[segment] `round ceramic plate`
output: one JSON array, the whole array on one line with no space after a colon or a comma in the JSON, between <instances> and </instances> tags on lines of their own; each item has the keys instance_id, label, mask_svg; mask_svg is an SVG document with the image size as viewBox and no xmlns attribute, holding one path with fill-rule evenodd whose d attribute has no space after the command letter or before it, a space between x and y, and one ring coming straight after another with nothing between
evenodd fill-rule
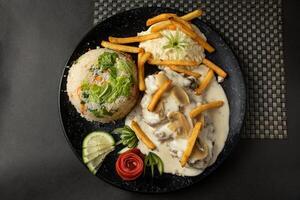
<instances>
[{"instance_id":1,"label":"round ceramic plate","mask_svg":"<svg viewBox=\"0 0 300 200\"><path fill-rule=\"evenodd\" d=\"M151 193L155 193L168 192L187 187L201 180L215 170L224 160L228 156L238 140L244 117L246 100L245 89L243 78L239 65L232 51L219 35L199 19L191 21L206 35L208 42L214 46L216 50L213 54L206 55L223 69L230 75L222 84L229 101L230 111L230 128L227 140L223 150L219 155L217 161L200 175L193 177L183 177L169 174L165 174L152 178L149 176L142 176L134 181L122 181L115 171L115 162L117 158L118 149L108 155L95 176L109 183L121 188L132 191ZM59 103L61 122L67 139L71 147L78 158L82 163L82 142L85 136L92 131L99 130L110 132L115 128L123 126L125 120L120 120L115 123L103 124L95 122L88 122L78 114L73 106L69 101L66 91L66 85L69 68L78 57L86 52L99 46L101 40L107 40L108 36L124 37L137 35L136 33L148 29L145 25L146 20L151 17L166 12L173 12L182 15L179 11L167 8L146 7L148 8L138 8L117 14L109 18L98 24L87 33L77 46L67 63L64 69L59 90ZM152 74L155 70L149 71L146 67L146 74ZM136 59L134 54L132 58Z\"/></svg>"}]
</instances>

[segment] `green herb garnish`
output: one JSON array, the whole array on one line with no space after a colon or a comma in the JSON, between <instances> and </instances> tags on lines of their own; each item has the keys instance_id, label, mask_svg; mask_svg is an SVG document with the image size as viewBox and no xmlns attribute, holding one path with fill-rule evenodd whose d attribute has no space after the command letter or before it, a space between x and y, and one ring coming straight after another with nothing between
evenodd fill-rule
<instances>
[{"instance_id":1,"label":"green herb garnish","mask_svg":"<svg viewBox=\"0 0 300 200\"><path fill-rule=\"evenodd\" d=\"M132 82L131 78L123 76L119 76L121 77L116 77L116 79L110 79L110 81L102 85L93 84L89 84L83 83L81 87L83 98L88 102L92 102L100 104L105 103L105 102L110 103L114 102L117 98L121 96L125 96L126 97L130 95L131 88L132 84Z\"/></svg>"},{"instance_id":2,"label":"green herb garnish","mask_svg":"<svg viewBox=\"0 0 300 200\"><path fill-rule=\"evenodd\" d=\"M133 78L133 76L134 72L133 74L134 63L130 61L119 60L118 65L117 63L117 68L122 72L131 76L132 80Z\"/></svg>"},{"instance_id":3,"label":"green herb garnish","mask_svg":"<svg viewBox=\"0 0 300 200\"><path fill-rule=\"evenodd\" d=\"M100 85L94 84L84 84L81 86L82 92L82 94L84 94L83 98L87 97L87 101L96 103L101 104L105 102L106 98L108 98L109 95L110 97L110 93L112 89L110 85L109 84L105 84L98 86Z\"/></svg>"},{"instance_id":4,"label":"green herb garnish","mask_svg":"<svg viewBox=\"0 0 300 200\"><path fill-rule=\"evenodd\" d=\"M126 125L122 128L118 128L113 131L113 133L121 135L120 136L120 138L123 145L128 147L129 148L133 148L137 146L139 141L136 135L132 129L128 126Z\"/></svg>"},{"instance_id":5,"label":"green herb garnish","mask_svg":"<svg viewBox=\"0 0 300 200\"><path fill-rule=\"evenodd\" d=\"M99 69L100 72L105 72L103 71L108 70L111 78L115 78L117 77L117 73L118 71L115 65L116 63L116 59L118 58L118 54L117 53L105 52L99 56L98 59L98 64L94 70L97 69Z\"/></svg>"},{"instance_id":6,"label":"green herb garnish","mask_svg":"<svg viewBox=\"0 0 300 200\"><path fill-rule=\"evenodd\" d=\"M149 152L148 155L145 156L144 161L144 174L146 171L147 167L150 167L151 169L151 174L153 178L154 174L154 172L155 166L161 176L164 170L164 166L163 162L160 157L156 154L152 152Z\"/></svg>"},{"instance_id":7,"label":"green herb garnish","mask_svg":"<svg viewBox=\"0 0 300 200\"><path fill-rule=\"evenodd\" d=\"M176 30L175 36L171 33L163 35L167 38L168 42L164 47L163 45L163 49L174 48L172 49L178 50L182 50L188 46L188 42L183 38L180 36L178 31Z\"/></svg>"},{"instance_id":8,"label":"green herb garnish","mask_svg":"<svg viewBox=\"0 0 300 200\"><path fill-rule=\"evenodd\" d=\"M113 67L110 67L109 72L111 80L112 79L113 79L117 78L118 74L118 70L115 66L111 66Z\"/></svg>"},{"instance_id":9,"label":"green herb garnish","mask_svg":"<svg viewBox=\"0 0 300 200\"><path fill-rule=\"evenodd\" d=\"M114 113L107 111L106 107L103 106L99 109L93 110L89 109L90 112L94 114L94 116L99 118L100 117L106 116L110 116Z\"/></svg>"},{"instance_id":10,"label":"green herb garnish","mask_svg":"<svg viewBox=\"0 0 300 200\"><path fill-rule=\"evenodd\" d=\"M108 96L107 94L106 102L110 103L114 102L117 98L121 96L125 96L126 97L130 95L130 91L132 83L130 79L127 77L121 76L114 79L110 80L111 91L110 92Z\"/></svg>"},{"instance_id":11,"label":"green herb garnish","mask_svg":"<svg viewBox=\"0 0 300 200\"><path fill-rule=\"evenodd\" d=\"M98 57L98 63L91 68L90 67L91 76L101 76L102 73L108 73L109 77L100 83L102 84L90 83L87 79L82 82L81 89L81 97L84 102L89 103L89 102L98 104L101 106L106 103L112 103L116 101L120 96L128 97L131 92L131 88L135 81L134 74L134 63L129 60L119 59L119 55L117 53L105 52ZM96 117L110 114L101 109L91 111Z\"/></svg>"},{"instance_id":12,"label":"green herb garnish","mask_svg":"<svg viewBox=\"0 0 300 200\"><path fill-rule=\"evenodd\" d=\"M118 54L109 52L105 52L101 54L98 58L98 66L100 69L102 71L114 66L115 62L116 64L116 59L118 58Z\"/></svg>"}]
</instances>

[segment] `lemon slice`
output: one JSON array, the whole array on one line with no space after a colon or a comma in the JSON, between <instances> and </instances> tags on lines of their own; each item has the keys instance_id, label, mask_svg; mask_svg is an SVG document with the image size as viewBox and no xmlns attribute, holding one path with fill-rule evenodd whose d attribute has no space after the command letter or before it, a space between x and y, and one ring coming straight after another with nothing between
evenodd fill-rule
<instances>
[{"instance_id":1,"label":"lemon slice","mask_svg":"<svg viewBox=\"0 0 300 200\"><path fill-rule=\"evenodd\" d=\"M91 133L84 138L82 146L82 154L83 162L87 164L87 166L92 173L95 174L101 165L101 164L105 158L110 152L114 150L114 148L115 142L113 138L109 133L98 131Z\"/></svg>"},{"instance_id":2,"label":"lemon slice","mask_svg":"<svg viewBox=\"0 0 300 200\"><path fill-rule=\"evenodd\" d=\"M114 151L114 146L110 146L112 147L104 148L103 148L97 151L87 154L83 153L82 156L83 154L83 159L84 163L87 163L101 155L106 154L104 153L111 152L113 149Z\"/></svg>"},{"instance_id":3,"label":"lemon slice","mask_svg":"<svg viewBox=\"0 0 300 200\"><path fill-rule=\"evenodd\" d=\"M108 133L100 131L96 131L89 134L84 138L82 147L85 148L93 147L97 147L101 148L107 146L111 146L115 144L115 142L112 136Z\"/></svg>"},{"instance_id":4,"label":"lemon slice","mask_svg":"<svg viewBox=\"0 0 300 200\"><path fill-rule=\"evenodd\" d=\"M95 174L96 174L102 163L107 155L112 151L113 151L113 147L111 150L99 155L99 156L93 159L87 163L87 166L92 173Z\"/></svg>"}]
</instances>

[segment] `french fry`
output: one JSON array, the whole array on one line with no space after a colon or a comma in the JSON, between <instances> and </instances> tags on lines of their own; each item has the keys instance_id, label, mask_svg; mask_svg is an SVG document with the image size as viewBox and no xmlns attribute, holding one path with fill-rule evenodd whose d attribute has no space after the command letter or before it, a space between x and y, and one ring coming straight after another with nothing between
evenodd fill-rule
<instances>
[{"instance_id":1,"label":"french fry","mask_svg":"<svg viewBox=\"0 0 300 200\"><path fill-rule=\"evenodd\" d=\"M172 24L168 25L165 29L174 30L178 29L177 28L174 24Z\"/></svg>"},{"instance_id":2,"label":"french fry","mask_svg":"<svg viewBox=\"0 0 300 200\"><path fill-rule=\"evenodd\" d=\"M196 17L201 16L202 12L201 10L196 10L182 17L178 17L174 14L173 16L168 16L168 19L164 21L160 21L160 23L156 25L151 28L151 32L154 33L167 29L175 30L174 26L169 26L173 24L183 32L194 40L201 46L210 53L214 52L215 51L214 47L213 47L200 36L196 33L194 31L191 25L187 22L185 21L188 21Z\"/></svg>"},{"instance_id":3,"label":"french fry","mask_svg":"<svg viewBox=\"0 0 300 200\"><path fill-rule=\"evenodd\" d=\"M145 133L140 127L137 122L133 121L131 123L131 127L132 129L140 140L150 149L152 150L156 148L156 146Z\"/></svg>"},{"instance_id":4,"label":"french fry","mask_svg":"<svg viewBox=\"0 0 300 200\"><path fill-rule=\"evenodd\" d=\"M210 68L203 80L200 84L198 88L196 90L196 94L198 95L202 94L202 93L207 87L211 81L214 75L214 71L211 69Z\"/></svg>"},{"instance_id":5,"label":"french fry","mask_svg":"<svg viewBox=\"0 0 300 200\"><path fill-rule=\"evenodd\" d=\"M201 37L198 35L197 36L195 39L195 41L207 51L210 53L214 52L215 50L213 46L212 46L206 41Z\"/></svg>"},{"instance_id":6,"label":"french fry","mask_svg":"<svg viewBox=\"0 0 300 200\"><path fill-rule=\"evenodd\" d=\"M133 53L139 53L145 51L141 48L135 47L124 45L116 44L105 41L102 41L101 44L103 47L110 49L124 52Z\"/></svg>"},{"instance_id":7,"label":"french fry","mask_svg":"<svg viewBox=\"0 0 300 200\"><path fill-rule=\"evenodd\" d=\"M122 44L132 43L137 42L141 42L154 39L158 38L162 36L160 33L150 33L150 34L138 36L130 37L123 38L113 37L110 36L109 38L109 42L113 43Z\"/></svg>"},{"instance_id":8,"label":"french fry","mask_svg":"<svg viewBox=\"0 0 300 200\"><path fill-rule=\"evenodd\" d=\"M184 25L178 22L173 20L174 19L169 20L179 29L187 35L193 39L194 39L198 36L197 35L191 28L187 27Z\"/></svg>"},{"instance_id":9,"label":"french fry","mask_svg":"<svg viewBox=\"0 0 300 200\"><path fill-rule=\"evenodd\" d=\"M211 53L216 50L207 42L200 36L196 33L195 33L193 29L186 26L185 25L173 20L171 20L172 23L184 33L190 37L206 50L210 53Z\"/></svg>"},{"instance_id":10,"label":"french fry","mask_svg":"<svg viewBox=\"0 0 300 200\"><path fill-rule=\"evenodd\" d=\"M158 24L155 25L151 27L151 32L153 33L158 32L165 29L170 25L173 23L169 20L165 20L167 21L163 21Z\"/></svg>"},{"instance_id":11,"label":"french fry","mask_svg":"<svg viewBox=\"0 0 300 200\"><path fill-rule=\"evenodd\" d=\"M137 61L138 73L138 84L139 84L138 86L140 91L145 91L146 87L145 86L145 80L141 78L145 77L144 76L144 67L142 67L141 63L141 59L144 53L145 52L140 52L142 53L138 53Z\"/></svg>"},{"instance_id":12,"label":"french fry","mask_svg":"<svg viewBox=\"0 0 300 200\"><path fill-rule=\"evenodd\" d=\"M139 90L141 91L145 91L146 87L145 84L144 69L144 65L147 60L151 57L151 53L150 52L147 52L143 53L139 53L138 56L138 72L139 86Z\"/></svg>"},{"instance_id":13,"label":"french fry","mask_svg":"<svg viewBox=\"0 0 300 200\"><path fill-rule=\"evenodd\" d=\"M177 16L173 16L171 19L174 21L179 23L183 25L192 30L192 27L190 23Z\"/></svg>"},{"instance_id":14,"label":"french fry","mask_svg":"<svg viewBox=\"0 0 300 200\"><path fill-rule=\"evenodd\" d=\"M185 74L189 76L194 76L192 77L198 78L202 75L199 73L184 69L184 68L173 65L169 65L168 67L172 70L176 72Z\"/></svg>"},{"instance_id":15,"label":"french fry","mask_svg":"<svg viewBox=\"0 0 300 200\"><path fill-rule=\"evenodd\" d=\"M146 21L146 26L150 26L156 23L167 20L172 17L175 16L176 16L176 14L170 13L163 13L161 14L151 18Z\"/></svg>"},{"instance_id":16,"label":"french fry","mask_svg":"<svg viewBox=\"0 0 300 200\"><path fill-rule=\"evenodd\" d=\"M193 118L195 122L200 121L202 124L202 129L203 129L205 125L205 121L204 114L203 113Z\"/></svg>"},{"instance_id":17,"label":"french fry","mask_svg":"<svg viewBox=\"0 0 300 200\"><path fill-rule=\"evenodd\" d=\"M196 66L200 65L195 61L181 60L163 60L149 59L148 62L149 64L154 65L168 65L185 66Z\"/></svg>"},{"instance_id":18,"label":"french fry","mask_svg":"<svg viewBox=\"0 0 300 200\"><path fill-rule=\"evenodd\" d=\"M188 142L186 148L183 153L182 157L180 161L181 166L184 167L189 159L190 156L193 150L196 140L198 136L201 132L202 123L201 122L197 122L194 127L193 126L192 132L189 138L188 137Z\"/></svg>"},{"instance_id":19,"label":"french fry","mask_svg":"<svg viewBox=\"0 0 300 200\"><path fill-rule=\"evenodd\" d=\"M161 98L164 93L171 87L172 81L170 80L168 80L164 82L154 94L152 97L151 101L148 106L148 108L147 106L148 111L152 112L154 111L157 104Z\"/></svg>"},{"instance_id":20,"label":"french fry","mask_svg":"<svg viewBox=\"0 0 300 200\"><path fill-rule=\"evenodd\" d=\"M139 53L138 54L138 61L141 60L142 55L146 52L143 51Z\"/></svg>"},{"instance_id":21,"label":"french fry","mask_svg":"<svg viewBox=\"0 0 300 200\"><path fill-rule=\"evenodd\" d=\"M204 128L205 124L204 126L205 122L205 119L203 113L200 118L200 122L202 123L202 128Z\"/></svg>"},{"instance_id":22,"label":"french fry","mask_svg":"<svg viewBox=\"0 0 300 200\"><path fill-rule=\"evenodd\" d=\"M214 64L214 63L209 60L205 58L204 58L202 62L209 68L211 69L217 74L223 78L225 78L227 75L227 73L218 66Z\"/></svg>"},{"instance_id":23,"label":"french fry","mask_svg":"<svg viewBox=\"0 0 300 200\"><path fill-rule=\"evenodd\" d=\"M222 101L212 101L212 102L205 104L200 105L194 108L189 114L191 118L193 118L197 116L202 113L202 112L210 109L218 108L222 106L223 106L224 102Z\"/></svg>"},{"instance_id":24,"label":"french fry","mask_svg":"<svg viewBox=\"0 0 300 200\"><path fill-rule=\"evenodd\" d=\"M199 9L196 10L191 12L187 14L180 17L182 19L186 21L189 21L195 18L200 17L203 13L203 11Z\"/></svg>"}]
</instances>

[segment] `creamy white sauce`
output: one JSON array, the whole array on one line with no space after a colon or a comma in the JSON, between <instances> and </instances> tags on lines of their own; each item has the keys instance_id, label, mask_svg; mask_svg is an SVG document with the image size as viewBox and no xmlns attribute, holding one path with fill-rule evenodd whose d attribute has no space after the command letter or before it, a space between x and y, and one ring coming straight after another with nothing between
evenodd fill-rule
<instances>
[{"instance_id":1,"label":"creamy white sauce","mask_svg":"<svg viewBox=\"0 0 300 200\"><path fill-rule=\"evenodd\" d=\"M203 101L208 102L216 100L220 100L224 101L224 105L220 108L205 112L206 118L206 124L199 137L208 144L209 149L209 153L208 157L198 164L198 169L187 165L186 167L182 168L179 162L187 143L187 138L179 138L168 141L160 141L157 135L164 129L164 133L172 135L172 131L168 131L166 122L159 125L160 121L155 117L152 117L157 113L152 113L143 108L139 105L130 113L126 119L126 124L130 126L132 120L137 121L141 128L150 138L156 145L158 147L153 151L160 156L164 163L164 169L165 173L169 173L186 176L194 176L199 174L207 167L214 163L218 155L222 150L228 134L229 126L229 108L226 96L222 88L214 78L203 96L197 96L192 93L188 93L191 99L191 104L184 107L184 114L190 123L192 123L192 121L188 114L196 105L200 103L199 98L203 99ZM147 154L150 151L141 141L138 146L143 153ZM147 99L146 104L145 101L143 107L146 108L150 100L151 95L146 94L142 100ZM207 71L203 65L196 70L205 74ZM175 157L173 152L170 152L170 147L177 150ZM152 122L149 126L148 118L152 118ZM172 81L177 77L170 76ZM169 95L165 100L169 99ZM177 76L181 76L178 73ZM153 123L154 119L155 123Z\"/></svg>"},{"instance_id":2,"label":"creamy white sauce","mask_svg":"<svg viewBox=\"0 0 300 200\"><path fill-rule=\"evenodd\" d=\"M153 152L160 156L164 164L164 172L184 176L195 176L203 172L205 168L214 163L223 148L228 135L229 125L229 108L227 99L224 91L215 78L213 79L203 95L197 96L194 94L193 90L189 88L191 80L181 74L174 72L168 68L162 67L163 72L172 81L172 85L181 86L187 93L190 100L190 104L181 107L168 92L163 96L162 100L164 107L164 117L156 113L146 110L153 93L160 87L157 85L155 75L148 76L145 81L147 90L146 88L145 94L141 101L127 117L125 123L130 126L132 120L135 120L157 147ZM220 108L204 112L205 120L205 125L201 132L199 138L207 144L208 148L208 156L202 160L194 160L190 159L190 163L182 168L179 161L183 152L186 148L188 137L174 137L177 135L168 128L168 114L172 112L181 110L191 126L194 122L189 116L189 112L198 105L215 100L220 100L224 101L224 105ZM162 59L175 59L177 55L173 52L165 52L165 49L161 48L165 43L165 37L141 43L140 46L153 54L155 58ZM197 46L187 50L180 58L183 59L201 61L204 57L204 49L196 44ZM198 67L193 67L193 71L199 72L202 76L196 82L202 81L208 70L203 64ZM140 141L137 147L146 155L150 150ZM195 45L191 39L190 44ZM144 34L147 32L143 32L139 34ZM199 33L201 31L195 30ZM194 161L198 162L193 164ZM181 35L185 33L180 33Z\"/></svg>"},{"instance_id":3,"label":"creamy white sauce","mask_svg":"<svg viewBox=\"0 0 300 200\"><path fill-rule=\"evenodd\" d=\"M165 143L160 142L154 134L154 132L156 129L150 126L146 123L144 121L141 115L141 108L142 107L138 106L127 116L125 124L129 125L130 126L132 120L133 120L137 121L142 130L144 131L151 140L157 147L153 152L155 152L162 160L164 164L164 172L166 173L170 173L179 175L194 176L200 173L199 169L192 168L186 167L182 168L179 162L178 158L172 156L168 147ZM139 142L138 147L141 151L142 153L146 154L150 151L147 146L143 145L145 144L141 142Z\"/></svg>"}]
</instances>

